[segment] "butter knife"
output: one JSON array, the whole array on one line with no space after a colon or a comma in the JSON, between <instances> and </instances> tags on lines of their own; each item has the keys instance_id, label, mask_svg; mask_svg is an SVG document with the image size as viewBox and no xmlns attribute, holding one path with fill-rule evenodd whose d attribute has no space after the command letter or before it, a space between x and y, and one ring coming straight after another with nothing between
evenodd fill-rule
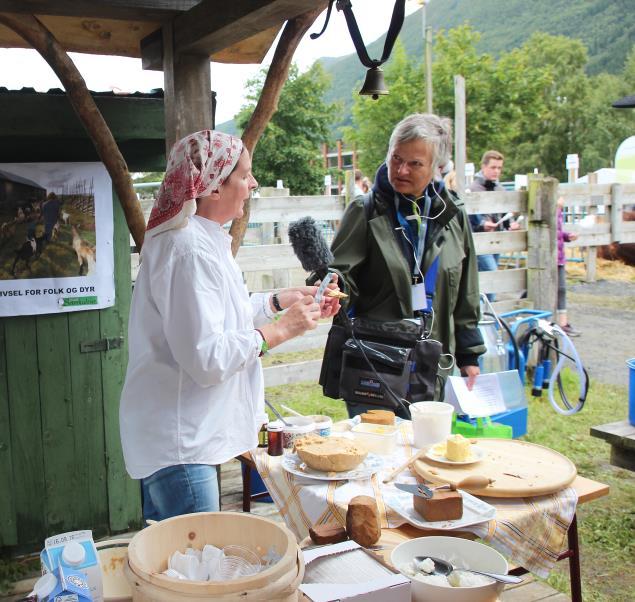
<instances>
[{"instance_id":1,"label":"butter knife","mask_svg":"<svg viewBox=\"0 0 635 602\"><path fill-rule=\"evenodd\" d=\"M420 497L429 499L433 497L433 491L428 487L422 484L418 484L395 483L395 487L401 490Z\"/></svg>"}]
</instances>

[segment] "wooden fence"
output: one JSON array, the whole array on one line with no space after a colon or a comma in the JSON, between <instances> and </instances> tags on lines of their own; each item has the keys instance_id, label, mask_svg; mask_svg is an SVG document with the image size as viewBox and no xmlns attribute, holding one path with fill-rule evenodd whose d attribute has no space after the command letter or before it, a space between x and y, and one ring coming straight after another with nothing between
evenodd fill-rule
<instances>
[{"instance_id":1,"label":"wooden fence","mask_svg":"<svg viewBox=\"0 0 635 602\"><path fill-rule=\"evenodd\" d=\"M479 272L480 292L495 293L497 297L494 307L498 312L523 307L537 307L555 312L557 285L556 199L563 195L566 206L584 208L586 213L596 215L596 221L585 227L578 222L564 225L567 231L576 232L580 238L569 246L585 247L589 273L593 271L596 247L614 242L635 242L635 222L623 222L622 206L635 203L635 184L617 184L607 185L587 184L561 185L553 178L530 177L528 190L468 193L464 195L467 212L471 214L514 212L526 216L521 230L473 234L477 254L496 253L514 261L504 263L497 272ZM306 276L286 237L288 223L309 215L318 221L336 224L341 217L345 204L344 196L315 196L293 197L285 196L255 198L251 203L250 224L261 224L246 237L246 243L239 250L237 260L244 274L249 290L256 291L303 284ZM321 360L313 360L265 368L265 382L268 387L318 379ZM325 323L300 338L289 341L272 350L272 354L323 348L330 324ZM132 256L133 281L138 267L138 258ZM597 214L602 206L605 213ZM259 244L264 241L272 244Z\"/></svg>"}]
</instances>

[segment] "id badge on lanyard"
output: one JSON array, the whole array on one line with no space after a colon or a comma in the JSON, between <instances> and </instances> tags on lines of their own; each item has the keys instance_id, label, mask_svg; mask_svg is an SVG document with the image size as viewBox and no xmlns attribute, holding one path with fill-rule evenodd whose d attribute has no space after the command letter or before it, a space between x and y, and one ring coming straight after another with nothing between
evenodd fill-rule
<instances>
[{"instance_id":1,"label":"id badge on lanyard","mask_svg":"<svg viewBox=\"0 0 635 602\"><path fill-rule=\"evenodd\" d=\"M421 282L413 283L411 288L412 292L412 305L413 311L428 311L431 309L428 305L428 299L426 293L425 282L423 278L421 278Z\"/></svg>"},{"instance_id":2,"label":"id badge on lanyard","mask_svg":"<svg viewBox=\"0 0 635 602\"><path fill-rule=\"evenodd\" d=\"M421 267L425 250L425 242L427 230L427 216L429 215L431 200L426 194L423 217L419 231L418 242L415 258L415 267L413 275L412 288L412 305L413 311L430 311L431 309L426 292L425 279L421 271Z\"/></svg>"}]
</instances>

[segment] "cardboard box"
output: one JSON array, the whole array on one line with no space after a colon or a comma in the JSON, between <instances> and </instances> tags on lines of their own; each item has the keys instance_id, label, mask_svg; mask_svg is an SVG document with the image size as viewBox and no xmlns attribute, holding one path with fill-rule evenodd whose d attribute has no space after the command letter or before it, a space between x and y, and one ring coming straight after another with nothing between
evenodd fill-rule
<instances>
[{"instance_id":1,"label":"cardboard box","mask_svg":"<svg viewBox=\"0 0 635 602\"><path fill-rule=\"evenodd\" d=\"M411 602L411 581L386 564L377 556L361 547L354 540L323 546L303 552L306 567L304 581L300 588L304 595L303 600L313 602L384 602L388 599L392 602Z\"/></svg>"}]
</instances>

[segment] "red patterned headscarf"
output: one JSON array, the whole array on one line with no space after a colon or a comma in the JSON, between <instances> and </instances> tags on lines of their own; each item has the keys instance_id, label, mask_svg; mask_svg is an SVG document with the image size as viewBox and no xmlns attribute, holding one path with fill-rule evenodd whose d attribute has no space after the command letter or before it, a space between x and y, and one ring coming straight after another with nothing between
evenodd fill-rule
<instances>
[{"instance_id":1,"label":"red patterned headscarf","mask_svg":"<svg viewBox=\"0 0 635 602\"><path fill-rule=\"evenodd\" d=\"M148 233L152 235L171 229L187 226L188 218L196 212L196 198L206 196L219 189L228 177L239 160L243 147L242 141L234 136L212 130L203 130L184 137L173 146L168 160L166 172L158 194L153 206L147 226Z\"/></svg>"}]
</instances>

